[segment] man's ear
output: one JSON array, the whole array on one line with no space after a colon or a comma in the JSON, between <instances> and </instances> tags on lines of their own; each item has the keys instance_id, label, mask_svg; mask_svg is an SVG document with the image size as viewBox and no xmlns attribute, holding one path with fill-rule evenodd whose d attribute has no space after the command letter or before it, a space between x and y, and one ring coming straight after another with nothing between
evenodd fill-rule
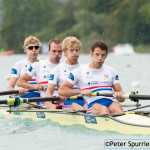
<instances>
[{"instance_id":1,"label":"man's ear","mask_svg":"<svg viewBox=\"0 0 150 150\"><path fill-rule=\"evenodd\" d=\"M91 50L90 52L91 58L93 56L93 52Z\"/></svg>"},{"instance_id":2,"label":"man's ear","mask_svg":"<svg viewBox=\"0 0 150 150\"><path fill-rule=\"evenodd\" d=\"M27 51L25 47L24 50L25 54Z\"/></svg>"}]
</instances>

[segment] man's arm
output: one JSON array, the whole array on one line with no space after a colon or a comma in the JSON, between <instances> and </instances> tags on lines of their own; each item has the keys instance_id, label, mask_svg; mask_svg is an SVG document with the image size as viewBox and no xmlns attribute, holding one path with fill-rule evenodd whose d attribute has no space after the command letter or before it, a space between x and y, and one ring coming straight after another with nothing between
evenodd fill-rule
<instances>
[{"instance_id":1,"label":"man's arm","mask_svg":"<svg viewBox=\"0 0 150 150\"><path fill-rule=\"evenodd\" d=\"M67 97L77 95L82 95L91 96L91 91L89 90L84 90L76 89L72 89L73 85L67 81L65 80L60 87L58 93L59 95Z\"/></svg>"},{"instance_id":2,"label":"man's arm","mask_svg":"<svg viewBox=\"0 0 150 150\"><path fill-rule=\"evenodd\" d=\"M121 95L124 93L122 89L120 84L118 83L117 83L113 85L114 93L115 98L119 101L122 102L126 101L125 100L124 98L121 98Z\"/></svg>"},{"instance_id":3,"label":"man's arm","mask_svg":"<svg viewBox=\"0 0 150 150\"><path fill-rule=\"evenodd\" d=\"M60 87L58 91L58 93L59 95L67 97L75 95L80 95L81 94L81 90L76 89L78 90L72 89L73 85L67 81L65 80Z\"/></svg>"},{"instance_id":4,"label":"man's arm","mask_svg":"<svg viewBox=\"0 0 150 150\"><path fill-rule=\"evenodd\" d=\"M37 89L37 85L31 84L27 82L33 77L30 76L26 73L25 73L18 79L17 84L18 86L29 89Z\"/></svg>"},{"instance_id":5,"label":"man's arm","mask_svg":"<svg viewBox=\"0 0 150 150\"><path fill-rule=\"evenodd\" d=\"M19 78L13 77L11 77L9 84L7 89L10 90L14 90L14 88L18 79Z\"/></svg>"},{"instance_id":6,"label":"man's arm","mask_svg":"<svg viewBox=\"0 0 150 150\"><path fill-rule=\"evenodd\" d=\"M45 97L49 97L53 96L53 95L55 88L55 84L53 84L49 83L48 86L47 90L45 94Z\"/></svg>"}]
</instances>

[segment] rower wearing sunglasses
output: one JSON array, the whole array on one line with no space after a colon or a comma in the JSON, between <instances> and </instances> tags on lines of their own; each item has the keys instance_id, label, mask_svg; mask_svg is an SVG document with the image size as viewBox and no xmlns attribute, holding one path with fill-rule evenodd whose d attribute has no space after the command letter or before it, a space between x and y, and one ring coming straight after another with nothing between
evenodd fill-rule
<instances>
[{"instance_id":1,"label":"rower wearing sunglasses","mask_svg":"<svg viewBox=\"0 0 150 150\"><path fill-rule=\"evenodd\" d=\"M40 41L36 37L30 36L28 38L27 36L24 42L23 48L25 53L27 54L27 58L19 61L15 63L11 70L11 78L8 86L8 90L14 90L14 88L18 79L19 79L21 75L27 71L31 64L35 62L39 62L38 57L37 59L40 49L41 45ZM22 95L22 97L38 97L40 96L39 92L36 92L26 93L27 91L26 89L22 88L18 88L19 92L19 94L24 94L26 95ZM29 80L30 85L31 84L37 84L37 82L34 76Z\"/></svg>"},{"instance_id":2,"label":"rower wearing sunglasses","mask_svg":"<svg viewBox=\"0 0 150 150\"><path fill-rule=\"evenodd\" d=\"M23 87L23 88L32 89L36 89L40 90L40 96L44 97L47 87L51 72L51 70L59 64L60 64L60 60L62 56L62 44L61 40L57 39L53 39L49 41L49 48L48 50L49 54L50 54L48 59L40 61L40 62L35 63L30 66L26 73L23 74L20 78L17 83L17 85ZM30 84L28 81L32 79L32 78L34 75L37 80L38 84L36 85ZM44 103L36 103L39 104L42 106L44 106ZM32 47L27 47L30 48ZM36 48L35 46L34 48Z\"/></svg>"}]
</instances>

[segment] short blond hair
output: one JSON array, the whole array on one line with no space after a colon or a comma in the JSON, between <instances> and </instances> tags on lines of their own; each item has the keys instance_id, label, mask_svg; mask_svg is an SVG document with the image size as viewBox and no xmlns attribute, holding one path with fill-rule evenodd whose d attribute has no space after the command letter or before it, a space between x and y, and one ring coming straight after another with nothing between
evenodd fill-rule
<instances>
[{"instance_id":1,"label":"short blond hair","mask_svg":"<svg viewBox=\"0 0 150 150\"><path fill-rule=\"evenodd\" d=\"M74 49L79 48L80 50L81 46L81 43L76 37L70 36L68 37L67 37L63 40L62 45L62 50L65 51L69 49Z\"/></svg>"},{"instance_id":2,"label":"short blond hair","mask_svg":"<svg viewBox=\"0 0 150 150\"><path fill-rule=\"evenodd\" d=\"M39 39L35 37L31 36L25 38L23 48L26 48L29 44L38 43L38 44L41 48L41 43Z\"/></svg>"}]
</instances>

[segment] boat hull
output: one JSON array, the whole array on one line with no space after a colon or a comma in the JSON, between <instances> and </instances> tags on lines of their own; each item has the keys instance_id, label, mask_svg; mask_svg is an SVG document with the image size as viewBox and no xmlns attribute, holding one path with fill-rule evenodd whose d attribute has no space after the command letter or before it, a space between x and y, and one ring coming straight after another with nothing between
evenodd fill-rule
<instances>
[{"instance_id":1,"label":"boat hull","mask_svg":"<svg viewBox=\"0 0 150 150\"><path fill-rule=\"evenodd\" d=\"M1 115L2 113L5 117L10 118L18 117L23 119L28 118L34 121L49 120L53 122L57 123L61 125L81 125L86 127L87 128L100 131L108 131L120 133L125 134L137 134L146 135L150 134L150 125L139 125L131 123L127 123L123 121L119 120L114 117L106 115L92 116L94 115L79 114L71 112L65 112L54 110L48 112L40 111L34 112L34 110L31 112L12 112L10 113L5 110L7 109L1 109L0 112Z\"/></svg>"}]
</instances>

